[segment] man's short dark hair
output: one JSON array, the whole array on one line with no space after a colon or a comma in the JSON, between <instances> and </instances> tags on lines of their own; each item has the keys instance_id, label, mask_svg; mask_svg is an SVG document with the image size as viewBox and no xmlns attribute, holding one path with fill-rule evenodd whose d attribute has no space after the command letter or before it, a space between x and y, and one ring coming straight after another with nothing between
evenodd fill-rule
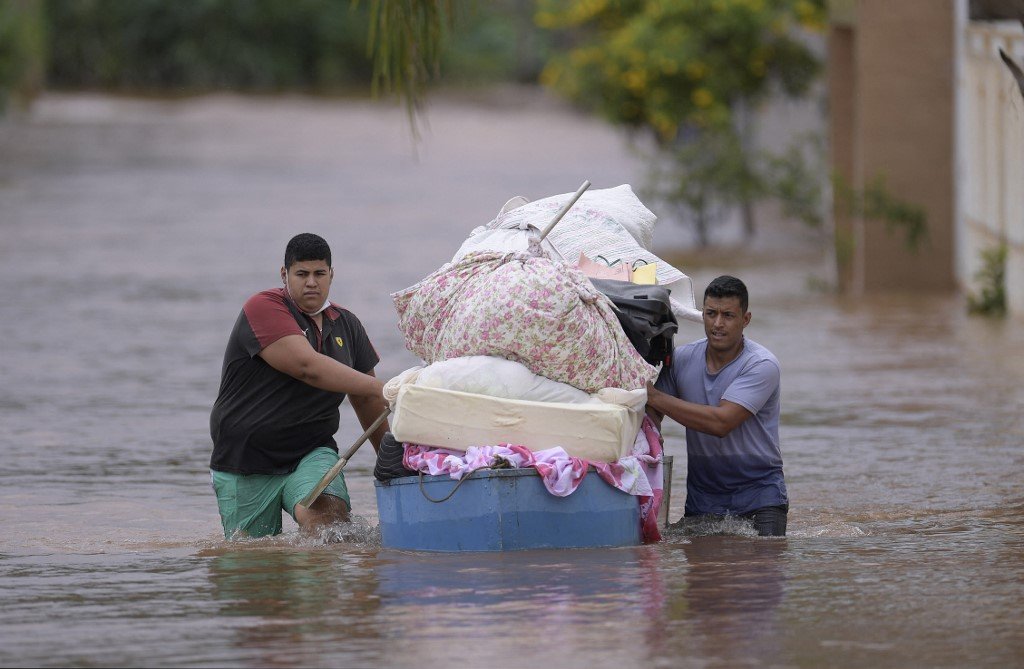
<instances>
[{"instance_id":1,"label":"man's short dark hair","mask_svg":"<svg viewBox=\"0 0 1024 669\"><path fill-rule=\"evenodd\" d=\"M709 283L704 294L704 300L706 301L708 297L719 298L739 297L742 313L746 313L748 309L748 293L747 288L743 282L739 279L728 275L723 275L716 278Z\"/></svg>"},{"instance_id":2,"label":"man's short dark hair","mask_svg":"<svg viewBox=\"0 0 1024 669\"><path fill-rule=\"evenodd\" d=\"M331 251L327 242L320 236L310 233L302 233L293 237L287 244L284 259L284 265L286 269L296 262L324 260L330 268L332 262Z\"/></svg>"}]
</instances>

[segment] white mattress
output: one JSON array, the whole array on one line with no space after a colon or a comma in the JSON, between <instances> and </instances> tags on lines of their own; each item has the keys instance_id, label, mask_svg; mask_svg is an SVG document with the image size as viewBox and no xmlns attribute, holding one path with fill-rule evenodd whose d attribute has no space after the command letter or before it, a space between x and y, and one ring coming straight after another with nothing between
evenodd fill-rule
<instances>
[{"instance_id":1,"label":"white mattress","mask_svg":"<svg viewBox=\"0 0 1024 669\"><path fill-rule=\"evenodd\" d=\"M592 461L611 462L629 454L640 426L642 415L618 405L593 403L581 404L516 400L415 385L405 385L399 390L390 429L398 441L463 451L469 447L504 444L522 445L534 451L560 446L570 455Z\"/></svg>"}]
</instances>

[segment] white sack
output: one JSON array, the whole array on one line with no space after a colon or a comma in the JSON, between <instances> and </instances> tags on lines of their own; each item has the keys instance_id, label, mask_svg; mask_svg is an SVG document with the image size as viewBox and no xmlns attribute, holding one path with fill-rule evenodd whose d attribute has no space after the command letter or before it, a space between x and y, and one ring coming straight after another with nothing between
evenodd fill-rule
<instances>
[{"instance_id":1,"label":"white sack","mask_svg":"<svg viewBox=\"0 0 1024 669\"><path fill-rule=\"evenodd\" d=\"M570 385L552 380L533 373L525 366L517 362L492 356L468 356L439 361L421 369L415 380L416 385L478 394L502 398L545 402L584 403L602 402L598 398Z\"/></svg>"},{"instance_id":2,"label":"white sack","mask_svg":"<svg viewBox=\"0 0 1024 669\"><path fill-rule=\"evenodd\" d=\"M628 183L614 188L587 190L541 244L551 257L574 267L582 252L592 259L601 256L611 262L618 260L632 264L638 260L657 264L657 283L671 290L671 306L676 317L700 323L702 314L696 307L690 278L651 251L653 232L656 216L636 197ZM527 245L529 232L543 229L574 193L566 193L523 204L518 197L513 207L506 204L493 222L475 229L456 254L454 260L460 259L469 252L487 250L502 252L523 251Z\"/></svg>"}]
</instances>

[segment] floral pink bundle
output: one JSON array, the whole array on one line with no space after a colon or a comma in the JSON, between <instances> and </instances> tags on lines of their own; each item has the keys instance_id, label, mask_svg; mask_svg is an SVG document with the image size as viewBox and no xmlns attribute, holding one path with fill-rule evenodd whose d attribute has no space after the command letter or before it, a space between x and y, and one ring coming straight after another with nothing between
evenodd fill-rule
<instances>
[{"instance_id":1,"label":"floral pink bundle","mask_svg":"<svg viewBox=\"0 0 1024 669\"><path fill-rule=\"evenodd\" d=\"M641 389L658 374L633 348L620 326L610 301L593 287L581 271L543 256L483 251L469 254L454 264L446 265L413 286L392 295L407 348L428 363L459 357L478 355L498 356L519 362L536 374L574 386L591 394L607 387Z\"/></svg>"}]
</instances>

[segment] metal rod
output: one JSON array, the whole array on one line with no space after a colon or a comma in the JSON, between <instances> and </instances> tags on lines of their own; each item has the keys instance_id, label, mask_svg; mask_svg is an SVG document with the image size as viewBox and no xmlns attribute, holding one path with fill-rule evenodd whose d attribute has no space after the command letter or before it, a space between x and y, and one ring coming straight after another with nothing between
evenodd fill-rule
<instances>
[{"instance_id":1,"label":"metal rod","mask_svg":"<svg viewBox=\"0 0 1024 669\"><path fill-rule=\"evenodd\" d=\"M311 504L315 502L323 491L339 474L349 460L369 437L385 420L391 412L390 406L375 420L339 460L321 479L310 493L300 501L299 505L308 509Z\"/></svg>"},{"instance_id":2,"label":"metal rod","mask_svg":"<svg viewBox=\"0 0 1024 669\"><path fill-rule=\"evenodd\" d=\"M586 190L590 187L591 183L586 179L581 186L565 205L559 210L551 221L542 232L539 241L543 241L546 237L567 212L579 199Z\"/></svg>"}]
</instances>

